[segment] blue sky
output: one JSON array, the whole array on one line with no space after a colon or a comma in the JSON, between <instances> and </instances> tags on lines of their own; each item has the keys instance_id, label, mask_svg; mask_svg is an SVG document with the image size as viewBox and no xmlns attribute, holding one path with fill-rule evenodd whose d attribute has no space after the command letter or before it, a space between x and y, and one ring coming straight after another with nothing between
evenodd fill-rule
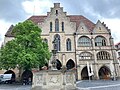
<instances>
[{"instance_id":1,"label":"blue sky","mask_svg":"<svg viewBox=\"0 0 120 90\"><path fill-rule=\"evenodd\" d=\"M0 26L1 24L0 31L0 44L2 43L4 39L4 35L11 24L15 25L17 23L25 20L31 16L34 15L46 15L48 11L49 12L51 7L53 7L53 3L60 3L64 10L65 12L66 10L67 14L76 15L82 15L89 19L93 22L96 23L99 19L101 22L105 22L109 29L111 29L112 35L116 44L118 42L120 41L119 37L120 39L120 24L120 0L0 0Z\"/></svg>"}]
</instances>

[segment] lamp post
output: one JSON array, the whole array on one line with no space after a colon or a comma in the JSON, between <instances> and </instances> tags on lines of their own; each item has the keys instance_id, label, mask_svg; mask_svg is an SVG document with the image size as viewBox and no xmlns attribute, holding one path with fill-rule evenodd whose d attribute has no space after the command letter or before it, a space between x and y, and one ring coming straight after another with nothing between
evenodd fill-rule
<instances>
[{"instance_id":1,"label":"lamp post","mask_svg":"<svg viewBox=\"0 0 120 90\"><path fill-rule=\"evenodd\" d=\"M57 70L56 66L57 66L56 56L57 52L56 45L56 40L54 39L53 43L52 41L53 45L52 55L53 57L51 62L52 66L51 69L53 70Z\"/></svg>"}]
</instances>

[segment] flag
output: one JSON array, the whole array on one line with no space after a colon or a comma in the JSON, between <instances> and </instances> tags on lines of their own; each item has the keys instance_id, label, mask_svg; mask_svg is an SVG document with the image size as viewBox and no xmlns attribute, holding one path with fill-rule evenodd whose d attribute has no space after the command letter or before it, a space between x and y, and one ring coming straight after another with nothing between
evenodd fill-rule
<instances>
[{"instance_id":1,"label":"flag","mask_svg":"<svg viewBox=\"0 0 120 90\"><path fill-rule=\"evenodd\" d=\"M111 73L113 76L114 72L114 68L113 61L110 61L110 67Z\"/></svg>"},{"instance_id":2,"label":"flag","mask_svg":"<svg viewBox=\"0 0 120 90\"><path fill-rule=\"evenodd\" d=\"M94 75L93 70L92 63L90 66L91 72L91 76Z\"/></svg>"},{"instance_id":3,"label":"flag","mask_svg":"<svg viewBox=\"0 0 120 90\"><path fill-rule=\"evenodd\" d=\"M92 65L91 63L90 67L88 62L87 61L87 66L88 76L90 76L94 75Z\"/></svg>"}]
</instances>

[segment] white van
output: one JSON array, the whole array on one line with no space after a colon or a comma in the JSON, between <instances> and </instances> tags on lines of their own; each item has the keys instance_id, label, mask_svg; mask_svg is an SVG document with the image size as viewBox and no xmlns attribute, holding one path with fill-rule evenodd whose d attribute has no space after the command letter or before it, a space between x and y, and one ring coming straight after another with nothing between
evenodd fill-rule
<instances>
[{"instance_id":1,"label":"white van","mask_svg":"<svg viewBox=\"0 0 120 90\"><path fill-rule=\"evenodd\" d=\"M13 74L0 74L0 82L3 83L9 83L10 79L11 81L12 75Z\"/></svg>"}]
</instances>

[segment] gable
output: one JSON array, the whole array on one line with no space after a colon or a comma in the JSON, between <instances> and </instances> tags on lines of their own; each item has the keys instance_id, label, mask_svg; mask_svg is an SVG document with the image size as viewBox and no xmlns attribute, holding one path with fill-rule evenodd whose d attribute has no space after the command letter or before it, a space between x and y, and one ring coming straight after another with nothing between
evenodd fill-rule
<instances>
[{"instance_id":1,"label":"gable","mask_svg":"<svg viewBox=\"0 0 120 90\"><path fill-rule=\"evenodd\" d=\"M110 33L109 29L102 23L98 20L97 25L96 23L94 30L93 28L93 33L96 34L106 34Z\"/></svg>"},{"instance_id":2,"label":"gable","mask_svg":"<svg viewBox=\"0 0 120 90\"><path fill-rule=\"evenodd\" d=\"M83 35L87 34L90 34L90 31L83 22L80 22L79 26L77 30L77 33L80 34L85 34Z\"/></svg>"}]
</instances>

